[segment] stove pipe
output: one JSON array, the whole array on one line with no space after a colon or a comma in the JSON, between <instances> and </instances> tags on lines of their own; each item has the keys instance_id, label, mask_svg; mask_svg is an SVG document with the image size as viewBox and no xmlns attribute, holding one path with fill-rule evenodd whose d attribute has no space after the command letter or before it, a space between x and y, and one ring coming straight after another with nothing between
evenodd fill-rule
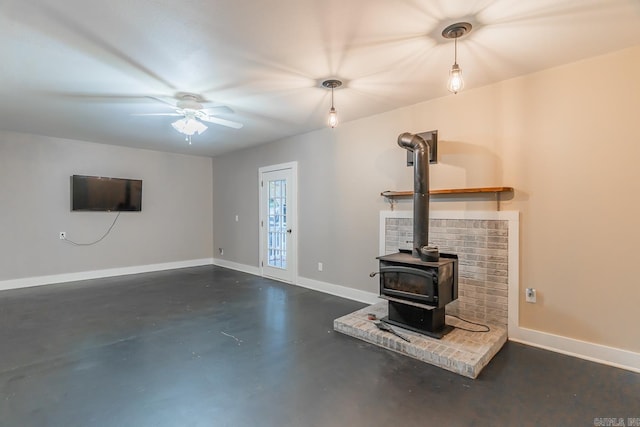
<instances>
[{"instance_id":1,"label":"stove pipe","mask_svg":"<svg viewBox=\"0 0 640 427\"><path fill-rule=\"evenodd\" d=\"M412 256L427 261L436 262L440 259L437 247L428 246L429 206L429 147L427 142L420 135L408 133L404 133L398 136L398 145L413 153L414 181L413 208L413 245Z\"/></svg>"}]
</instances>

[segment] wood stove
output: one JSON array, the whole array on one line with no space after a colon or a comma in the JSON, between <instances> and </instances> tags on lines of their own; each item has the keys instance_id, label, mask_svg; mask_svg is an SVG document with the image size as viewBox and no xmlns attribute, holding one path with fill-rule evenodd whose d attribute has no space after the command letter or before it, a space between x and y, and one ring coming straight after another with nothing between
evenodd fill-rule
<instances>
[{"instance_id":1,"label":"wood stove","mask_svg":"<svg viewBox=\"0 0 640 427\"><path fill-rule=\"evenodd\" d=\"M445 305L458 298L458 259L456 255L441 253L438 261L423 261L419 258L415 258L409 253L400 252L379 257L380 297L389 300L389 316L383 320L394 325L408 329L436 338L441 338L453 328L445 324Z\"/></svg>"},{"instance_id":2,"label":"wood stove","mask_svg":"<svg viewBox=\"0 0 640 427\"><path fill-rule=\"evenodd\" d=\"M402 252L379 257L380 297L389 300L389 315L384 320L389 323L440 339L454 328L445 325L445 305L458 298L458 255L439 253L437 247L428 245L429 195L429 163L436 163L437 147L437 130L418 134L402 133L398 138L398 145L408 151L407 166L413 166L414 174L413 217L413 248L410 254Z\"/></svg>"}]
</instances>

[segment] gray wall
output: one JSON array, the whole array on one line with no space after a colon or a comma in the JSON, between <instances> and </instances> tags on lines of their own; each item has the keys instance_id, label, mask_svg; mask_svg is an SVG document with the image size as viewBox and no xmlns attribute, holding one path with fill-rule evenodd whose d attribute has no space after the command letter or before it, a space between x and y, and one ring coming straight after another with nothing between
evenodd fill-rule
<instances>
[{"instance_id":1,"label":"gray wall","mask_svg":"<svg viewBox=\"0 0 640 427\"><path fill-rule=\"evenodd\" d=\"M13 279L207 258L212 258L212 167L210 158L180 155L15 133L0 133L0 264L0 280ZM91 241L101 236L113 221L115 213L70 211L70 177L75 174L143 179L143 209L140 213L123 212L109 236L97 245L86 247L74 247L59 240L58 231L66 231L69 238L82 242Z\"/></svg>"},{"instance_id":2,"label":"gray wall","mask_svg":"<svg viewBox=\"0 0 640 427\"><path fill-rule=\"evenodd\" d=\"M259 265L258 190L258 167L298 160L299 193L298 275L302 277L370 292L377 293L378 280L369 278L368 273L376 271L379 242L379 211L389 209L389 205L380 194L383 190L413 190L413 169L406 167L406 152L397 145L398 135L403 132L420 132L438 129L438 120L425 120L415 113L416 107L409 107L343 124L335 129L327 128L268 144L213 158L214 200L214 254L216 258L256 267ZM439 146L440 163L431 167L433 188L465 187L464 183L447 183L446 174L453 169L453 178L457 180L464 161L455 160L461 145L449 140ZM477 164L475 171L489 168L491 177L483 176L483 186L499 185L495 176L492 156L465 160ZM439 209L468 209L468 202L439 200L434 202ZM481 200L472 205L474 209L495 209L495 204ZM399 201L398 209L411 209L411 200ZM323 262L323 272L317 271L317 262ZM224 256L219 255L218 248L224 248ZM241 221L234 222L236 213Z\"/></svg>"},{"instance_id":3,"label":"gray wall","mask_svg":"<svg viewBox=\"0 0 640 427\"><path fill-rule=\"evenodd\" d=\"M251 266L259 266L258 189L258 167L298 160L298 225L298 275L303 277L376 293L377 281L368 277L368 273L377 269L379 210L389 209L379 192L388 189L412 189L412 170L405 166L405 152L395 144L399 132L413 129L404 109L390 113L340 125L337 129L324 129L254 148L228 154L213 159L214 204L214 251L217 258ZM317 262L323 262L323 272L317 271ZM224 255L219 255L218 248L224 248ZM412 130L417 131L431 130L421 127ZM238 214L240 222L233 220Z\"/></svg>"}]
</instances>

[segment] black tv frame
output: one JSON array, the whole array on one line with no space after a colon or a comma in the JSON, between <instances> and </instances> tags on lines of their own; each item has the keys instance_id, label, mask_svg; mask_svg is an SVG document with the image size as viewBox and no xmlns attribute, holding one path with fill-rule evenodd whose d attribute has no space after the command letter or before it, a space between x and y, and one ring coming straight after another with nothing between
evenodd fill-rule
<instances>
[{"instance_id":1,"label":"black tv frame","mask_svg":"<svg viewBox=\"0 0 640 427\"><path fill-rule=\"evenodd\" d=\"M140 212L142 209L142 180L136 179L105 177L84 175L74 175L70 176L71 186L70 204L72 211L115 212L127 211L130 212Z\"/></svg>"}]
</instances>

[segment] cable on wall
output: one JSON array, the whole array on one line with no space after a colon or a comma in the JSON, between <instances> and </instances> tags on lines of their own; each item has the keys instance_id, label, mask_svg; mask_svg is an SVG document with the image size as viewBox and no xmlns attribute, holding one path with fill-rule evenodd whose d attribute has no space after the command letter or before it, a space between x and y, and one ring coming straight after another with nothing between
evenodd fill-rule
<instances>
[{"instance_id":1,"label":"cable on wall","mask_svg":"<svg viewBox=\"0 0 640 427\"><path fill-rule=\"evenodd\" d=\"M100 242L105 238L107 237L114 227L121 213L122 212L118 212L111 225L102 237L92 242L86 243L80 243L69 239L65 239L64 241L76 246L89 246L94 245Z\"/></svg>"}]
</instances>

